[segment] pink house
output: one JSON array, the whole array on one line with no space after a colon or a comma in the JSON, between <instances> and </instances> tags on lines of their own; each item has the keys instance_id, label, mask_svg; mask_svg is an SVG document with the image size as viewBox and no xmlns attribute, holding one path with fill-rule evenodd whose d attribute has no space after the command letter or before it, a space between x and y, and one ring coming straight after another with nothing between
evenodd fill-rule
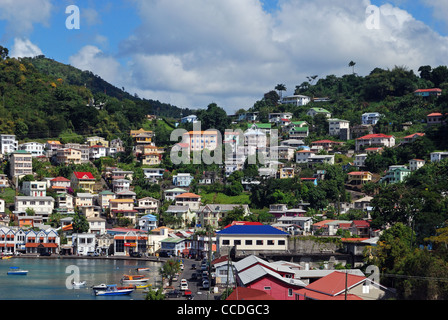
<instances>
[{"instance_id":1,"label":"pink house","mask_svg":"<svg viewBox=\"0 0 448 320\"><path fill-rule=\"evenodd\" d=\"M273 298L277 300L294 300L295 298L294 291L305 287L307 285L300 280L294 278L294 273L292 269L271 264L253 255L251 255L242 260L238 261L234 265L237 272L237 281L239 286L262 291L268 294Z\"/></svg>"}]
</instances>

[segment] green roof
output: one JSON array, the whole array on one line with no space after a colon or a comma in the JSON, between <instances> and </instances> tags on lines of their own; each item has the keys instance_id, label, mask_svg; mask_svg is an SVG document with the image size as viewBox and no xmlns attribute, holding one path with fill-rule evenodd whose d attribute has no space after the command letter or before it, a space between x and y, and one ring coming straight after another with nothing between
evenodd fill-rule
<instances>
[{"instance_id":1,"label":"green roof","mask_svg":"<svg viewBox=\"0 0 448 320\"><path fill-rule=\"evenodd\" d=\"M315 107L311 108L311 109L317 112L331 113L329 111L323 108Z\"/></svg>"},{"instance_id":2,"label":"green roof","mask_svg":"<svg viewBox=\"0 0 448 320\"><path fill-rule=\"evenodd\" d=\"M259 128L264 129L271 129L272 125L269 123L256 123L254 124L250 123L249 125L248 123L248 128L250 128L254 125Z\"/></svg>"},{"instance_id":3,"label":"green roof","mask_svg":"<svg viewBox=\"0 0 448 320\"><path fill-rule=\"evenodd\" d=\"M292 130L290 131L302 132L306 132L310 129L307 127L294 127L290 129Z\"/></svg>"}]
</instances>

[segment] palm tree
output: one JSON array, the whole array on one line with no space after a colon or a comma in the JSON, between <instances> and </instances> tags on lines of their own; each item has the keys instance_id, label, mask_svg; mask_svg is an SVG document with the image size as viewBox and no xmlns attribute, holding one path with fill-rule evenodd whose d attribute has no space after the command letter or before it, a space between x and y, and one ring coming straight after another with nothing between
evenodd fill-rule
<instances>
[{"instance_id":1,"label":"palm tree","mask_svg":"<svg viewBox=\"0 0 448 320\"><path fill-rule=\"evenodd\" d=\"M356 64L356 62L352 61L350 61L348 65L350 67L352 67L353 73L354 74L355 74L354 69L354 68Z\"/></svg>"},{"instance_id":2,"label":"palm tree","mask_svg":"<svg viewBox=\"0 0 448 320\"><path fill-rule=\"evenodd\" d=\"M280 99L282 98L282 92L285 91L286 91L286 86L283 84L278 84L275 88L275 90L279 91Z\"/></svg>"}]
</instances>

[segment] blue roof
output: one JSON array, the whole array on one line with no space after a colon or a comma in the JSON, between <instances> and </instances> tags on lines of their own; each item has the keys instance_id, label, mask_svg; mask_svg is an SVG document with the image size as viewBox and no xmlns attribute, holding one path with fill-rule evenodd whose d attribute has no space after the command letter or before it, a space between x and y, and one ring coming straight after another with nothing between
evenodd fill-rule
<instances>
[{"instance_id":1,"label":"blue roof","mask_svg":"<svg viewBox=\"0 0 448 320\"><path fill-rule=\"evenodd\" d=\"M269 225L236 225L232 226L217 232L217 234L248 234L273 235L287 235L288 233L280 230Z\"/></svg>"}]
</instances>

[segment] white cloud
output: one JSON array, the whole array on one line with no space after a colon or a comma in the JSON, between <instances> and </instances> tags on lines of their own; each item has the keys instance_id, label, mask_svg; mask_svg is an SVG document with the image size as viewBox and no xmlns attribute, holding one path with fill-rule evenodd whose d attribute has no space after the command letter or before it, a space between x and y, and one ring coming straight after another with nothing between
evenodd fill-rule
<instances>
[{"instance_id":1,"label":"white cloud","mask_svg":"<svg viewBox=\"0 0 448 320\"><path fill-rule=\"evenodd\" d=\"M38 46L34 44L28 39L16 38L14 42L13 46L11 50L10 56L15 58L24 57L34 57L43 54L41 50Z\"/></svg>"},{"instance_id":2,"label":"white cloud","mask_svg":"<svg viewBox=\"0 0 448 320\"><path fill-rule=\"evenodd\" d=\"M0 20L4 20L8 23L6 32L4 33L4 37L7 36L13 37L29 35L29 33L33 30L34 24L40 24L48 26L50 17L51 16L52 6L51 0L0 0Z\"/></svg>"},{"instance_id":3,"label":"white cloud","mask_svg":"<svg viewBox=\"0 0 448 320\"><path fill-rule=\"evenodd\" d=\"M120 55L131 60L122 70L114 58L103 53L96 47L85 47L71 59L73 65L91 70L114 84L127 82L124 86L130 92L135 92L144 97L191 108L205 107L212 101L232 112L240 108L248 108L266 92L273 89L277 83L286 83L289 94L310 75L324 77L331 74L342 75L351 72L348 63L352 60L356 62L355 72L366 75L376 67L392 68L396 65L408 67L415 70L422 65L433 65L448 64L448 39L440 35L405 11L388 3L380 7L381 15L380 30L366 28L366 7L371 4L369 0L346 0L342 1L326 0L280 0L276 11L270 13L264 12L260 0L228 0L224 1L192 0L188 1L176 0L132 0L139 12L141 25L128 39L121 44Z\"/></svg>"},{"instance_id":4,"label":"white cloud","mask_svg":"<svg viewBox=\"0 0 448 320\"><path fill-rule=\"evenodd\" d=\"M96 46L89 45L83 47L79 52L69 58L69 61L71 65L81 70L87 70L99 76L108 82L117 86L120 86L126 82L125 75L119 62L115 58L104 53Z\"/></svg>"}]
</instances>

